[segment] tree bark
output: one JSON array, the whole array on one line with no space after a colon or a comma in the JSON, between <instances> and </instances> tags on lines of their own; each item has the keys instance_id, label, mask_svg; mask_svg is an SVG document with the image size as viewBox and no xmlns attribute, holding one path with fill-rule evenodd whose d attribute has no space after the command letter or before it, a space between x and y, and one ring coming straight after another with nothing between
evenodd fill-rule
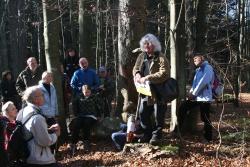
<instances>
[{"instance_id":1,"label":"tree bark","mask_svg":"<svg viewBox=\"0 0 250 167\"><path fill-rule=\"evenodd\" d=\"M1 18L0 23L0 61L1 59L0 64L0 70L1 74L4 70L8 69L8 61L7 57L8 59L7 52L7 45L6 41L7 42L5 30L6 30L6 21L7 7L7 3L5 1L1 1L0 4L0 20Z\"/></svg>"},{"instance_id":2,"label":"tree bark","mask_svg":"<svg viewBox=\"0 0 250 167\"><path fill-rule=\"evenodd\" d=\"M206 41L207 27L206 16L207 18L208 1L206 0L196 0L197 11L196 20L196 41L195 39L196 44L195 51L198 52L206 53L207 47Z\"/></svg>"},{"instance_id":3,"label":"tree bark","mask_svg":"<svg viewBox=\"0 0 250 167\"><path fill-rule=\"evenodd\" d=\"M24 20L24 14L25 16L24 9L25 5L24 0L20 0L18 1L14 0L10 0L9 3L9 9L8 27L10 31L10 36L9 36L11 48L15 48L15 49L10 49L10 54L8 58L9 64L9 66L13 73L15 78L19 73L23 68L24 68L26 64L25 60L27 52L26 51L26 32Z\"/></svg>"},{"instance_id":4,"label":"tree bark","mask_svg":"<svg viewBox=\"0 0 250 167\"><path fill-rule=\"evenodd\" d=\"M144 35L145 29L145 13L146 15L145 6L145 0L119 0L118 27L118 48L119 70L119 86L118 90L125 89L128 94L128 100L133 102L137 105L137 94L134 85L132 84L133 82L132 70L138 53L132 55L132 50L138 47L140 38ZM119 100L117 109L121 112L122 104Z\"/></svg>"},{"instance_id":5,"label":"tree bark","mask_svg":"<svg viewBox=\"0 0 250 167\"><path fill-rule=\"evenodd\" d=\"M176 79L177 77L177 58L176 41L176 7L175 0L171 0L169 1L170 15L170 62L171 66L170 75L171 77ZM177 108L177 100L173 100L171 103L171 114L170 131L171 131L175 130L177 123L177 118L176 114Z\"/></svg>"},{"instance_id":6,"label":"tree bark","mask_svg":"<svg viewBox=\"0 0 250 167\"><path fill-rule=\"evenodd\" d=\"M43 0L43 8L44 30L45 51L47 70L52 72L53 74L53 82L56 88L57 92L58 103L59 115L59 121L62 131L61 136L63 137L60 139L64 139L67 135L67 131L65 119L65 111L63 106L62 83L62 75L60 69L61 63L60 65L59 44L59 28L60 30L59 13L57 3L53 3L53 0Z\"/></svg>"},{"instance_id":7,"label":"tree bark","mask_svg":"<svg viewBox=\"0 0 250 167\"><path fill-rule=\"evenodd\" d=\"M85 10L85 0L80 0L79 3L79 56L82 57L86 57L88 60L90 65L94 64L95 62L95 56L92 52L92 45L91 36L93 29L91 18L91 17Z\"/></svg>"}]
</instances>

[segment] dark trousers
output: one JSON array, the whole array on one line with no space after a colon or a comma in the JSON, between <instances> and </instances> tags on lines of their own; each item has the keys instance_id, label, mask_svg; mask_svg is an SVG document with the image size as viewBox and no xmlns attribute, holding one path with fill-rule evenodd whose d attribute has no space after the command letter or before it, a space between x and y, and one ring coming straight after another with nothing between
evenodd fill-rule
<instances>
[{"instance_id":1,"label":"dark trousers","mask_svg":"<svg viewBox=\"0 0 250 167\"><path fill-rule=\"evenodd\" d=\"M200 112L201 116L201 119L204 123L204 136L208 141L212 140L212 127L210 119L210 114L209 116L210 110L210 106L212 105L208 102L201 102L186 100L188 101L184 101L180 106L178 114L178 124L180 129L182 129L183 124L187 116L188 112L197 107L199 107Z\"/></svg>"},{"instance_id":2,"label":"dark trousers","mask_svg":"<svg viewBox=\"0 0 250 167\"><path fill-rule=\"evenodd\" d=\"M71 130L72 138L72 143L75 144L78 142L79 138L79 134L82 128L83 132L83 140L85 140L89 141L90 139L91 131L94 125L96 124L97 120L94 119L90 117L77 117L73 120L71 127L70 132Z\"/></svg>"},{"instance_id":3,"label":"dark trousers","mask_svg":"<svg viewBox=\"0 0 250 167\"><path fill-rule=\"evenodd\" d=\"M157 103L153 105L148 105L146 101L141 100L140 104L139 113L140 117L141 125L144 131L144 136L147 138L151 138L152 136L153 135L160 139L162 136L162 131L164 124L165 116L165 112L167 108L168 107L164 104ZM152 120L152 115L154 114L153 123Z\"/></svg>"}]
</instances>

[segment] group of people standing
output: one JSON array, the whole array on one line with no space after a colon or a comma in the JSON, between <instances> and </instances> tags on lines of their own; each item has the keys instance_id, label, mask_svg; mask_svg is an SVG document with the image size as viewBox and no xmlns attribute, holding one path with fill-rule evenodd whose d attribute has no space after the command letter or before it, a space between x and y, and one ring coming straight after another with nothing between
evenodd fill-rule
<instances>
[{"instance_id":1,"label":"group of people standing","mask_svg":"<svg viewBox=\"0 0 250 167\"><path fill-rule=\"evenodd\" d=\"M43 71L34 57L30 57L27 61L27 66L19 75L15 83L13 77L10 71L3 73L1 85L4 105L2 106L3 115L13 122L17 112L15 105L19 110L20 108L17 98L21 96L23 100L22 107L16 119L24 123L28 117L32 116L30 120L24 126L33 134L34 138L28 142L31 153L26 162L32 166L37 166L41 165L54 167L58 165L52 153L50 146L56 143L57 139L60 134L60 128L57 123L58 109L56 90L53 84L53 74L48 71ZM83 140L89 146L91 130L102 115L107 116L109 115L112 96L114 89L114 84L108 75L108 70L104 67L100 67L97 72L89 67L88 59L84 57L78 58L74 49L70 49L63 63L63 72L65 73L73 95L72 99L74 118L70 125L71 137L69 147L74 153L76 149L76 144L79 140L79 135L81 128L84 132ZM184 123L188 111L195 107L200 107L202 120L204 121L204 136L207 141L212 141L212 127L209 115L210 104L212 101L212 95L213 69L205 59L203 54L197 52L193 58L196 69L191 89L186 101L181 104L178 113L178 125L181 129ZM165 55L161 52L161 45L157 37L152 34L146 34L140 41L140 48L142 52L138 56L132 71L135 82L144 83L148 81L152 84L158 84L163 83L169 78L170 72L170 65L168 60ZM146 142L156 146L162 138L162 130L164 126L165 114L167 107L166 102L162 100L160 96L153 91L151 96L139 94L138 110L137 127L143 135L140 136L138 142ZM123 130L112 135L112 138L117 148L121 150L126 142L127 134Z\"/></svg>"},{"instance_id":2,"label":"group of people standing","mask_svg":"<svg viewBox=\"0 0 250 167\"><path fill-rule=\"evenodd\" d=\"M56 90L55 86L53 84L53 75L50 71L45 71L39 66L35 57L31 57L27 59L27 66L18 76L16 82L14 81L12 73L6 70L3 74L3 81L1 82L2 100L2 109L3 113L0 119L15 124L17 120L23 123L27 130L31 132L33 136L32 140L28 141L28 145L30 153L27 159L27 166L46 166L51 167L58 166L53 153L53 149L58 137L60 134L60 127L57 119L59 114ZM75 118L71 126L71 134L70 143L76 143L79 139L79 130L83 129L86 137L84 139L89 140L90 131L94 124L100 117L102 111L106 108L105 114L108 115L110 107L107 103L104 106L104 97L111 96L113 88L113 84L110 78L108 78L108 73L105 67L101 66L99 70L100 76L92 69L88 67L88 60L85 58L78 58L75 51L71 49L68 54L63 63L64 69L63 71L67 76L69 84L73 93L73 99L72 97ZM0 162L8 163L8 160L1 155ZM92 98L91 91L95 93ZM101 94L97 99L97 94ZM97 114L96 108L99 110Z\"/></svg>"},{"instance_id":3,"label":"group of people standing","mask_svg":"<svg viewBox=\"0 0 250 167\"><path fill-rule=\"evenodd\" d=\"M21 104L17 99L9 98L7 102L4 99L2 108L3 114L3 118L1 116L1 124L3 119L13 124L20 122L24 124L25 128L33 135L32 139L28 141L28 148L30 153L27 159L27 166L37 166L41 165L53 167L57 165L55 158L50 148L50 146L56 143L57 139L60 134L60 128L56 120L57 115L58 117L57 99L56 92L55 88L52 83L53 80L52 73L48 71L43 71L39 65L34 57L30 57L27 61L27 66L19 75L15 83L11 78L12 88L10 89L5 89L4 90L2 86L2 91L15 96L11 96L16 98L18 92L18 96L23 98ZM6 159L1 159L1 162L6 163L10 163L7 157ZM16 106L18 106L19 112L17 112Z\"/></svg>"}]
</instances>

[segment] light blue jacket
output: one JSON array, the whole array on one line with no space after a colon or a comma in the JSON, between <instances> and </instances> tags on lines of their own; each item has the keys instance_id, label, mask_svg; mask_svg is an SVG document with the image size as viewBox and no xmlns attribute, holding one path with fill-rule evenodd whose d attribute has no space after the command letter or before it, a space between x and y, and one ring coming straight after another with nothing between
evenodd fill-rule
<instances>
[{"instance_id":1,"label":"light blue jacket","mask_svg":"<svg viewBox=\"0 0 250 167\"><path fill-rule=\"evenodd\" d=\"M58 111L58 104L57 99L56 90L53 84L50 84L50 90L51 96L49 96L49 94L45 87L43 86L42 82L39 83L39 87L42 91L44 96L44 103L40 108L42 112L42 114L49 118L51 118L57 116L59 114Z\"/></svg>"},{"instance_id":2,"label":"light blue jacket","mask_svg":"<svg viewBox=\"0 0 250 167\"><path fill-rule=\"evenodd\" d=\"M190 91L195 97L196 95L196 101L201 101L208 102L213 101L212 94L212 85L214 78L214 72L212 66L206 61L204 61L200 67L196 69L196 72L193 80L192 87Z\"/></svg>"}]
</instances>

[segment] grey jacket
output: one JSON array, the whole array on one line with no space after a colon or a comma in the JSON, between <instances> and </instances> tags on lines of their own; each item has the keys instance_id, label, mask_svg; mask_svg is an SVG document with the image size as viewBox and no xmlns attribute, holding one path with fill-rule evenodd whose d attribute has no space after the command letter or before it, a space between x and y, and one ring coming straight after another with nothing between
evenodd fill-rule
<instances>
[{"instance_id":1,"label":"grey jacket","mask_svg":"<svg viewBox=\"0 0 250 167\"><path fill-rule=\"evenodd\" d=\"M29 142L28 140L28 147L30 151L30 155L27 160L28 165L29 164L48 164L55 163L56 161L54 156L51 152L50 147L52 145L57 141L57 137L55 133L50 134L48 133L48 129L45 118L42 115L38 114L33 116L32 116L26 124L25 123L25 128L32 133L33 137ZM17 120L21 121L23 123L33 114L36 112L39 112L39 108L31 103L27 103L27 105L23 110L23 111L18 113Z\"/></svg>"}]
</instances>

